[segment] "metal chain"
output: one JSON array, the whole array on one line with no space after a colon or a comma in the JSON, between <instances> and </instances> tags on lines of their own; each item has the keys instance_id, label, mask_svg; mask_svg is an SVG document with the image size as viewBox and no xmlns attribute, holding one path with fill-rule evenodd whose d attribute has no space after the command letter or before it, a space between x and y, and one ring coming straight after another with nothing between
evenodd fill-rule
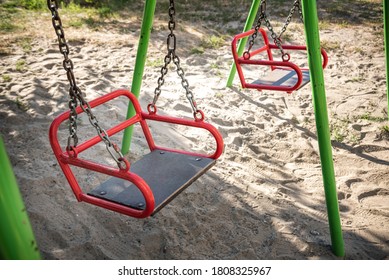
<instances>
[{"instance_id":1,"label":"metal chain","mask_svg":"<svg viewBox=\"0 0 389 280\"><path fill-rule=\"evenodd\" d=\"M244 52L243 56L245 59L249 59L250 57L250 51L252 48L255 42L256 37L258 36L258 32L262 24L262 20L264 20L266 13L265 15L266 9L266 0L261 0L260 7L260 13L256 24L254 28L255 29L254 33L250 37L248 49Z\"/></svg>"},{"instance_id":2,"label":"metal chain","mask_svg":"<svg viewBox=\"0 0 389 280\"><path fill-rule=\"evenodd\" d=\"M127 164L118 146L110 140L108 133L100 126L96 117L93 113L89 104L84 98L80 88L77 86L73 70L74 66L72 61L69 57L69 47L66 41L61 19L58 12L59 5L58 0L47 0L48 7L52 14L52 21L55 32L58 37L60 51L64 58L63 65L70 85L69 94L70 98L69 105L70 112L69 121L69 133L67 149L68 151L72 151L74 146L75 148L78 142L77 131L77 125L76 121L78 116L76 110L78 103L79 102L82 109L88 116L90 124L96 129L98 135L105 144L108 151L112 157L121 169L127 169Z\"/></svg>"},{"instance_id":3,"label":"metal chain","mask_svg":"<svg viewBox=\"0 0 389 280\"><path fill-rule=\"evenodd\" d=\"M300 21L304 24L304 21L302 7L301 1L302 0L298 1L298 5L297 6L299 14Z\"/></svg>"},{"instance_id":4,"label":"metal chain","mask_svg":"<svg viewBox=\"0 0 389 280\"><path fill-rule=\"evenodd\" d=\"M291 21L293 15L296 10L297 9L299 13L300 19L303 23L304 22L303 20L302 11L300 5L300 0L295 0L287 18L278 37L280 39L283 34L287 29L287 28Z\"/></svg>"},{"instance_id":5,"label":"metal chain","mask_svg":"<svg viewBox=\"0 0 389 280\"><path fill-rule=\"evenodd\" d=\"M284 61L289 61L290 57L290 55L284 51L283 46L282 48L282 43L279 37L275 32L267 16L265 15L264 19L267 27L271 34L271 37L278 48L280 50L283 62Z\"/></svg>"},{"instance_id":6,"label":"metal chain","mask_svg":"<svg viewBox=\"0 0 389 280\"><path fill-rule=\"evenodd\" d=\"M257 35L263 21L265 21L266 26L271 33L271 37L278 48L281 52L282 57L283 61L289 61L290 55L282 48L282 44L281 37L286 30L291 21L293 15L296 9L298 10L301 22L304 22L303 17L300 0L295 0L287 18L283 26L279 35L276 34L266 14L266 0L262 0L260 6L260 14L257 23L255 27L255 31L252 35L250 39L248 48L243 55L245 59L250 59L250 53L249 53L251 49L254 44L254 40L256 39Z\"/></svg>"},{"instance_id":7,"label":"metal chain","mask_svg":"<svg viewBox=\"0 0 389 280\"><path fill-rule=\"evenodd\" d=\"M161 69L161 76L159 77L157 82L158 84L154 92L154 97L152 103L148 104L148 109L150 113L156 113L156 104L161 93L161 88L165 81L165 77L168 72L168 66L172 60L176 67L176 71L178 75L181 79L181 84L186 92L186 96L192 108L195 120L203 120L204 116L203 111L199 110L195 101L193 92L189 88L189 82L185 77L185 73L183 69L180 64L180 59L176 53L176 37L174 33L175 27L176 26L175 17L176 10L175 9L174 0L169 0L169 18L168 27L170 31L167 37L167 54L164 59L164 64Z\"/></svg>"}]
</instances>

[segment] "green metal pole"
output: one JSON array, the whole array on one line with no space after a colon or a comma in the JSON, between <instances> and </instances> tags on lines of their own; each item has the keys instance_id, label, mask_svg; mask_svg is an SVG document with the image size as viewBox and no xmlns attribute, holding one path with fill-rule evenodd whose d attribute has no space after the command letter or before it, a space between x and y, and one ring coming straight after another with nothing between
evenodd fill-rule
<instances>
[{"instance_id":1,"label":"green metal pole","mask_svg":"<svg viewBox=\"0 0 389 280\"><path fill-rule=\"evenodd\" d=\"M40 259L40 255L25 207L8 157L3 140L0 135L0 213L1 217L0 222L0 259L17 260L35 260Z\"/></svg>"},{"instance_id":2,"label":"green metal pole","mask_svg":"<svg viewBox=\"0 0 389 280\"><path fill-rule=\"evenodd\" d=\"M244 27L243 32L245 32L251 29L255 20L261 0L253 0L246 22ZM231 87L236 73L236 67L234 61L231 66L230 74L227 83L227 87ZM239 57L243 54L248 37L241 39L240 41L237 49Z\"/></svg>"},{"instance_id":3,"label":"green metal pole","mask_svg":"<svg viewBox=\"0 0 389 280\"><path fill-rule=\"evenodd\" d=\"M385 45L386 65L386 81L388 106L388 121L389 119L389 71L389 47L388 43L389 37L389 0L384 0L383 3L383 8L384 28L384 37Z\"/></svg>"},{"instance_id":4,"label":"green metal pole","mask_svg":"<svg viewBox=\"0 0 389 280\"><path fill-rule=\"evenodd\" d=\"M154 15L156 4L156 0L146 0L144 10L141 31L139 39L138 47L135 65L132 83L131 91L138 99L139 97L140 91L142 83L144 70L144 66L146 61L149 41L153 23ZM133 125L124 131L123 141L122 146L122 153L125 154L129 151L130 147L133 130ZM127 113L127 118L131 118L136 113L131 103L129 105Z\"/></svg>"},{"instance_id":5,"label":"green metal pole","mask_svg":"<svg viewBox=\"0 0 389 280\"><path fill-rule=\"evenodd\" d=\"M316 1L310 0L302 0L302 5L305 24L305 29L308 52L308 57L313 94L313 98L320 155L327 208L328 217L332 244L332 251L336 256L343 257L345 253L341 225L338 202L332 154L328 116L322 63L317 11Z\"/></svg>"}]
</instances>

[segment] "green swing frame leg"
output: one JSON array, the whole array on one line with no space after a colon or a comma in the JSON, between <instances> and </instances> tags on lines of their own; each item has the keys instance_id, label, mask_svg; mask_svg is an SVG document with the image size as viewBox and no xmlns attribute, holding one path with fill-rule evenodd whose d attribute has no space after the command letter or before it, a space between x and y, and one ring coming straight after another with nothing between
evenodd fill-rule
<instances>
[{"instance_id":1,"label":"green swing frame leg","mask_svg":"<svg viewBox=\"0 0 389 280\"><path fill-rule=\"evenodd\" d=\"M40 260L40 253L38 249L29 219L20 193L18 185L1 136L0 137L0 211L1 215L0 236L0 259L7 260Z\"/></svg>"},{"instance_id":2,"label":"green swing frame leg","mask_svg":"<svg viewBox=\"0 0 389 280\"><path fill-rule=\"evenodd\" d=\"M344 243L342 233L337 194L331 144L329 126L324 80L323 70L321 66L321 61L320 42L316 1L308 0L302 0L302 5L307 45L308 53L308 59L313 93L313 99L320 155L327 210L333 252L336 256L341 257L345 256Z\"/></svg>"},{"instance_id":3,"label":"green swing frame leg","mask_svg":"<svg viewBox=\"0 0 389 280\"><path fill-rule=\"evenodd\" d=\"M247 19L244 27L243 32L245 32L251 29L253 25L255 19L260 5L261 0L253 0ZM234 61L231 66L229 77L227 83L226 87L231 87L237 70ZM237 50L239 57L243 54L245 47L248 37L244 38L239 41Z\"/></svg>"},{"instance_id":4,"label":"green swing frame leg","mask_svg":"<svg viewBox=\"0 0 389 280\"><path fill-rule=\"evenodd\" d=\"M383 0L383 11L384 31L385 53L386 61L386 86L388 106L387 109L388 119L389 121L389 86L388 88L389 82L389 47L388 43L389 37L389 0Z\"/></svg>"},{"instance_id":5,"label":"green swing frame leg","mask_svg":"<svg viewBox=\"0 0 389 280\"><path fill-rule=\"evenodd\" d=\"M156 0L146 0L144 10L141 31L139 38L138 48L132 82L131 91L137 98L139 98L143 77L145 63L146 61L150 36L153 25L154 15L156 4ZM132 139L133 129L133 125L124 130L122 145L122 149L121 150L123 154L127 154L129 152ZM127 118L128 119L135 115L135 111L131 103L128 105Z\"/></svg>"}]
</instances>

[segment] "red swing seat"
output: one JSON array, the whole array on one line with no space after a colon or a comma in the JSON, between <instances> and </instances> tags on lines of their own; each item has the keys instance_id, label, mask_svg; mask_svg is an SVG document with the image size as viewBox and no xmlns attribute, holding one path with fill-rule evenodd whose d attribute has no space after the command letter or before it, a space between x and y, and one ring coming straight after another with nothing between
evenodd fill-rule
<instances>
[{"instance_id":1,"label":"red swing seat","mask_svg":"<svg viewBox=\"0 0 389 280\"><path fill-rule=\"evenodd\" d=\"M131 165L125 160L127 168L114 167L84 159L78 157L78 155L102 141L100 137L96 136L87 140L75 147L70 151L62 148L58 140L58 131L60 124L69 119L70 111L64 112L55 119L51 125L49 135L51 145L58 162L76 197L79 202L83 201L92 204L136 218L144 218L155 214L178 194L213 166L222 153L224 144L222 137L216 128L200 119L192 120L158 115L156 112L143 112L138 101L134 95L126 90L117 90L94 100L89 103L91 108L96 107L120 96L128 97L134 107L136 112L134 116L120 123L107 131L109 137L139 122L150 150L145 156ZM216 147L214 153L209 155L161 147L156 146L146 120L162 122L200 128L209 131L216 141ZM111 176L108 180L88 193L83 192L70 166L75 166ZM77 106L77 114L83 113L82 107Z\"/></svg>"},{"instance_id":2,"label":"red swing seat","mask_svg":"<svg viewBox=\"0 0 389 280\"><path fill-rule=\"evenodd\" d=\"M301 88L310 81L309 68L301 68L295 64L289 61L280 61L274 60L272 50L279 50L276 44L270 44L269 39L264 29L260 28L257 32L262 35L264 46L249 52L249 55L238 56L237 47L238 42L244 38L251 36L255 31L255 29L236 35L233 39L232 44L232 53L240 80L243 88L250 88L260 90L267 90L282 91L290 93ZM255 80L247 82L242 67L244 65L257 65L270 67L270 71L266 75ZM302 51L306 51L308 47L301 45L282 45L283 50ZM321 52L323 60L322 65L323 69L328 65L328 56L324 49L321 49ZM266 59L259 59L256 57L264 52Z\"/></svg>"}]
</instances>

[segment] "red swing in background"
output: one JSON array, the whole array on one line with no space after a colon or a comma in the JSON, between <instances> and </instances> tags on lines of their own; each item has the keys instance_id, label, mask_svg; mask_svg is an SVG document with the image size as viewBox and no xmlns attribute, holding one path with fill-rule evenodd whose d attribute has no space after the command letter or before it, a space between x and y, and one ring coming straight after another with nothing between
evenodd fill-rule
<instances>
[{"instance_id":1,"label":"red swing in background","mask_svg":"<svg viewBox=\"0 0 389 280\"><path fill-rule=\"evenodd\" d=\"M51 146L61 168L78 201L82 201L137 218L144 218L156 213L182 191L213 166L222 153L224 145L222 137L215 127L208 123L204 122L204 113L198 109L193 97L193 93L188 89L188 83L184 76L184 72L181 67L179 57L175 54L176 38L173 32L175 24L174 19L174 1L170 1L169 13L170 17L169 28L171 32L168 37L168 53L165 58L165 63L161 71L162 75L159 79L153 102L147 106L148 112L143 112L138 101L134 95L127 90L117 90L87 103L82 95L81 90L77 87L73 71L73 64L68 56L69 52L58 11L58 4L56 0L48 1L48 6L52 14L52 22L59 40L60 51L64 56L64 65L70 85L69 93L70 97L69 106L70 110L58 116L51 125L49 135ZM156 146L148 125L148 120L153 121L175 124L207 130L214 137L216 145L215 150L212 154L204 154ZM193 111L194 120L158 115L156 104L159 97L168 65L172 60L175 64ZM111 141L110 137L135 124L140 124L149 148L150 152L131 165L124 157L116 144ZM136 115L107 130L101 127L91 109L119 97L127 97L134 107ZM112 178L87 193L82 190L70 166L75 166L107 175ZM108 151L119 166L115 167L80 158L79 154L103 141ZM79 144L78 143L76 118L80 113L86 113L92 126L96 129L98 135ZM61 124L69 119L69 129L68 146L63 149L58 139L58 130Z\"/></svg>"},{"instance_id":2,"label":"red swing in background","mask_svg":"<svg viewBox=\"0 0 389 280\"><path fill-rule=\"evenodd\" d=\"M274 32L273 28L266 14L266 0L262 0L260 7L260 14L255 28L246 32L236 35L233 39L232 44L232 53L240 80L243 88L250 88L260 90L266 90L283 91L289 93L299 89L310 82L309 68L302 68L290 61L291 55L284 50L299 51L306 51L307 47L303 45L290 45L282 44L281 37L286 30L296 9L299 11L301 21L303 21L300 0L295 0L279 36ZM270 68L270 71L265 75L261 77L247 81L242 66L245 65L256 65ZM244 52L242 56L238 56L237 45L239 41L250 36L248 49ZM263 41L263 46L253 50L252 49L259 32ZM328 56L324 49L321 50L323 60L322 65L323 69L328 65ZM263 20L271 34L274 44L270 43L268 36L265 30L261 26ZM274 60L272 49L281 51L281 60Z\"/></svg>"}]
</instances>

